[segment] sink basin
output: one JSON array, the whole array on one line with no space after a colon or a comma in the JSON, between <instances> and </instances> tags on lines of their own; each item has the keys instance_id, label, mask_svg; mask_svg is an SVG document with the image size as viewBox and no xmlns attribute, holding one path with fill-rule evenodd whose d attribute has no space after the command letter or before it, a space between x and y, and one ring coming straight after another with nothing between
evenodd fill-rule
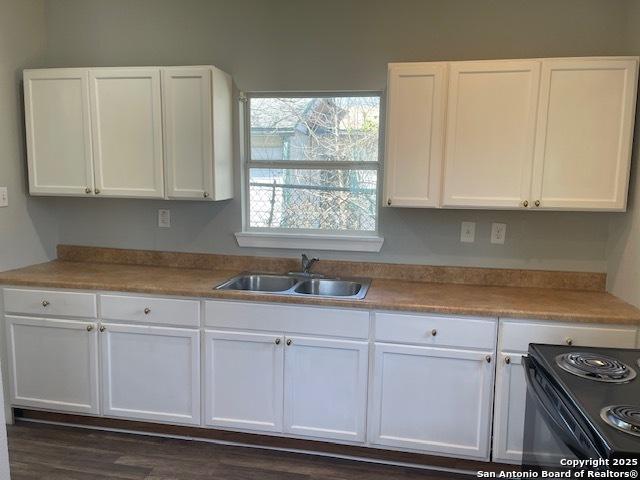
<instances>
[{"instance_id":1,"label":"sink basin","mask_svg":"<svg viewBox=\"0 0 640 480\"><path fill-rule=\"evenodd\" d=\"M300 281L297 278L284 275L252 274L245 274L233 278L216 288L223 290L237 290L259 292L284 292L290 289Z\"/></svg>"},{"instance_id":2,"label":"sink basin","mask_svg":"<svg viewBox=\"0 0 640 480\"><path fill-rule=\"evenodd\" d=\"M313 278L295 274L284 275L252 273L243 273L216 287L219 290L230 290L293 296L309 296L361 300L365 297L371 282L369 279Z\"/></svg>"},{"instance_id":3,"label":"sink basin","mask_svg":"<svg viewBox=\"0 0 640 480\"><path fill-rule=\"evenodd\" d=\"M312 279L303 281L296 286L295 293L320 296L343 297L356 297L362 288L362 284L354 281L348 281L333 279Z\"/></svg>"}]
</instances>

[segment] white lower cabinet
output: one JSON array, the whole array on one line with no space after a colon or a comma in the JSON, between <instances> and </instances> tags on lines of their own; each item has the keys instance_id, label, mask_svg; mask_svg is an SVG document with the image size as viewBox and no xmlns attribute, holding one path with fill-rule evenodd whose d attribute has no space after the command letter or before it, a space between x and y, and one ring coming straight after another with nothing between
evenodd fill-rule
<instances>
[{"instance_id":1,"label":"white lower cabinet","mask_svg":"<svg viewBox=\"0 0 640 480\"><path fill-rule=\"evenodd\" d=\"M95 414L99 413L98 396L98 354L96 328L94 323L72 320L10 316L5 315L6 322L10 378L10 395L12 405L61 411Z\"/></svg>"},{"instance_id":2,"label":"white lower cabinet","mask_svg":"<svg viewBox=\"0 0 640 480\"><path fill-rule=\"evenodd\" d=\"M455 349L376 343L371 414L370 419L369 441L374 444L418 451L487 460L489 456L489 443L492 408L494 367L493 353Z\"/></svg>"},{"instance_id":3,"label":"white lower cabinet","mask_svg":"<svg viewBox=\"0 0 640 480\"><path fill-rule=\"evenodd\" d=\"M523 355L502 353L498 357L496 388L494 450L494 460L507 463L518 463L522 462L525 419L525 408L527 396L527 389L522 359ZM557 444L556 436L547 427L545 423L538 423L536 427L536 445L540 448L536 453L537 457L558 460L558 452L562 450Z\"/></svg>"},{"instance_id":4,"label":"white lower cabinet","mask_svg":"<svg viewBox=\"0 0 640 480\"><path fill-rule=\"evenodd\" d=\"M335 440L364 441L368 362L368 342L295 336L291 337L281 334L207 330L205 334L205 403L205 425L235 429L289 433L297 435Z\"/></svg>"},{"instance_id":5,"label":"white lower cabinet","mask_svg":"<svg viewBox=\"0 0 640 480\"><path fill-rule=\"evenodd\" d=\"M11 406L254 432L266 432L320 440L365 444L377 447L470 459L512 463L521 462L527 388L521 361L531 343L630 348L636 347L638 327L633 325L599 325L427 314L358 310L228 301L210 301L99 294L23 288L4 288L0 310L5 320ZM556 449L550 442L544 451L551 457Z\"/></svg>"},{"instance_id":6,"label":"white lower cabinet","mask_svg":"<svg viewBox=\"0 0 640 480\"><path fill-rule=\"evenodd\" d=\"M103 414L108 416L186 424L200 424L200 335L199 330L139 325L102 324L100 328L100 341L102 365L102 382Z\"/></svg>"},{"instance_id":7,"label":"white lower cabinet","mask_svg":"<svg viewBox=\"0 0 640 480\"><path fill-rule=\"evenodd\" d=\"M495 460L499 460L503 462L514 462L518 463L522 460L525 416L526 388L525 374L522 364L522 354L513 354L501 353L498 358L496 388L496 393L494 447L493 455Z\"/></svg>"},{"instance_id":8,"label":"white lower cabinet","mask_svg":"<svg viewBox=\"0 0 640 480\"><path fill-rule=\"evenodd\" d=\"M499 351L496 375L496 396L495 401L492 458L495 462L521 464L524 435L526 395L527 389L522 361L529 343L542 343L563 345L617 348L635 348L637 328L633 326L615 325L589 325L577 326L573 324L519 320L503 320L500 325L499 338ZM539 443L544 445L544 451L536 451L539 457L557 458L554 436L542 425L544 431L536 432L536 436L541 439Z\"/></svg>"},{"instance_id":9,"label":"white lower cabinet","mask_svg":"<svg viewBox=\"0 0 640 480\"><path fill-rule=\"evenodd\" d=\"M365 421L368 368L368 342L300 337L286 337L285 348L284 391L285 432L295 434L328 439L334 439L363 442L365 438Z\"/></svg>"},{"instance_id":10,"label":"white lower cabinet","mask_svg":"<svg viewBox=\"0 0 640 480\"><path fill-rule=\"evenodd\" d=\"M283 402L283 368L284 356L282 335L224 331L205 330L205 364L204 368L205 396L205 425L227 428L277 432L282 431Z\"/></svg>"}]
</instances>

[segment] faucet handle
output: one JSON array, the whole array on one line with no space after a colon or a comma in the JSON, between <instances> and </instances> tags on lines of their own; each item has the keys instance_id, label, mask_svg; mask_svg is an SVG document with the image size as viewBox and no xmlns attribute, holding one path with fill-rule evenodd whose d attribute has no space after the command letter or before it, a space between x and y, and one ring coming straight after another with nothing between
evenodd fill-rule
<instances>
[{"instance_id":1,"label":"faucet handle","mask_svg":"<svg viewBox=\"0 0 640 480\"><path fill-rule=\"evenodd\" d=\"M314 263L318 262L320 258L314 257L310 259L307 255L303 253L301 256L301 265L303 273L311 273L309 272Z\"/></svg>"}]
</instances>

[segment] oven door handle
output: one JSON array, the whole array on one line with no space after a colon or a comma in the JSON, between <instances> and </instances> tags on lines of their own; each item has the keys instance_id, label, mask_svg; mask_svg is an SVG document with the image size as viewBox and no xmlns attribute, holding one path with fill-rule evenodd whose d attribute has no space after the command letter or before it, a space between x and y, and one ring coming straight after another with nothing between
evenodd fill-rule
<instances>
[{"instance_id":1,"label":"oven door handle","mask_svg":"<svg viewBox=\"0 0 640 480\"><path fill-rule=\"evenodd\" d=\"M532 362L528 357L524 356L522 360L525 372L527 387L532 394L536 402L541 408L545 417L552 422L550 426L556 434L558 434L572 452L578 456L584 453L584 448L580 448L577 439L574 434L572 429L568 427L567 423L559 412L555 415L545 401L541 393L536 387L537 383L532 372L533 371ZM592 449L592 445L588 446Z\"/></svg>"}]
</instances>

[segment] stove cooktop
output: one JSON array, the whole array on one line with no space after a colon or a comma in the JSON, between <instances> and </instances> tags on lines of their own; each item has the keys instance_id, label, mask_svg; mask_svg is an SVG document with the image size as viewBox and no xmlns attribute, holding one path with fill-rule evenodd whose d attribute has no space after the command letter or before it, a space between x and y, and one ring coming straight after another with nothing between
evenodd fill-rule
<instances>
[{"instance_id":1,"label":"stove cooktop","mask_svg":"<svg viewBox=\"0 0 640 480\"><path fill-rule=\"evenodd\" d=\"M640 455L640 379L635 372L639 365L640 350L578 347L535 344L531 344L528 351L536 360L564 398L569 401L574 413L581 416L601 440L609 454L618 453Z\"/></svg>"}]
</instances>

